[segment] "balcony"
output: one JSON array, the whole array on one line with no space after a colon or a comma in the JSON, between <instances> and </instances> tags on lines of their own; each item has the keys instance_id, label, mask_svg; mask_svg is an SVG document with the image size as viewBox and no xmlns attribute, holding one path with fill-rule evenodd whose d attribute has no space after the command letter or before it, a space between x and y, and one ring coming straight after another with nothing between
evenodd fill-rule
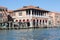
<instances>
[{"instance_id":1,"label":"balcony","mask_svg":"<svg viewBox=\"0 0 60 40\"><path fill-rule=\"evenodd\" d=\"M46 18L50 18L47 16L41 15L43 16L39 15L32 15L32 17L39 17Z\"/></svg>"}]
</instances>

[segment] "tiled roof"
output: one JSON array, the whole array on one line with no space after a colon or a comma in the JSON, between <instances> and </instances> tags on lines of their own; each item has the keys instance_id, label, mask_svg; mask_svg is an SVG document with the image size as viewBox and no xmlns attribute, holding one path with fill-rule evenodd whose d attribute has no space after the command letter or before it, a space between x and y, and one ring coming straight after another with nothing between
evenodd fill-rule
<instances>
[{"instance_id":1,"label":"tiled roof","mask_svg":"<svg viewBox=\"0 0 60 40\"><path fill-rule=\"evenodd\" d=\"M13 10L8 10L9 13L13 12Z\"/></svg>"},{"instance_id":2,"label":"tiled roof","mask_svg":"<svg viewBox=\"0 0 60 40\"><path fill-rule=\"evenodd\" d=\"M0 7L1 8L5 8L7 7L1 6Z\"/></svg>"},{"instance_id":3,"label":"tiled roof","mask_svg":"<svg viewBox=\"0 0 60 40\"><path fill-rule=\"evenodd\" d=\"M40 8L37 6L25 6L22 8L20 8L16 10L21 10L32 9L43 10L45 9ZM47 11L46 9L45 11Z\"/></svg>"}]
</instances>

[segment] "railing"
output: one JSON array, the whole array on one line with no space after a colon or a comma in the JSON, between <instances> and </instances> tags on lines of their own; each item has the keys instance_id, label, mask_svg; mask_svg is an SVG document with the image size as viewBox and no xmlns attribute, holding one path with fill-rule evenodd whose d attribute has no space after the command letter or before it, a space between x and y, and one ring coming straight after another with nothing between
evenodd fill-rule
<instances>
[{"instance_id":1,"label":"railing","mask_svg":"<svg viewBox=\"0 0 60 40\"><path fill-rule=\"evenodd\" d=\"M32 17L39 17L48 18L48 16L44 16L43 14L43 16L39 15L32 15Z\"/></svg>"}]
</instances>

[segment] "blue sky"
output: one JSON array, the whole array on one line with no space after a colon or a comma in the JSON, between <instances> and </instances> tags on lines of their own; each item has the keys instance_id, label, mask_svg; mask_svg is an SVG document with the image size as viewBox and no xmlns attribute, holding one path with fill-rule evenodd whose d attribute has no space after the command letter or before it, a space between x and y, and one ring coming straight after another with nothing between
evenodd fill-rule
<instances>
[{"instance_id":1,"label":"blue sky","mask_svg":"<svg viewBox=\"0 0 60 40\"><path fill-rule=\"evenodd\" d=\"M46 10L53 11L60 12L60 0L0 0L0 6L4 6L11 10L14 10L20 8L24 6L30 6L28 5L39 6L41 8L42 8Z\"/></svg>"}]
</instances>

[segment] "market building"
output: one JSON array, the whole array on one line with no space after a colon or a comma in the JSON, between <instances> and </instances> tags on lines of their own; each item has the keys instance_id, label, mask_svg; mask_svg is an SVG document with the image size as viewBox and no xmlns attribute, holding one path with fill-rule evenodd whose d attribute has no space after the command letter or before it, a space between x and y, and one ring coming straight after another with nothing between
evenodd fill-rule
<instances>
[{"instance_id":1,"label":"market building","mask_svg":"<svg viewBox=\"0 0 60 40\"><path fill-rule=\"evenodd\" d=\"M57 26L60 26L60 13L48 11L43 9L36 6L23 6L23 8L18 8L20 9L14 10L9 12L12 17L14 20L14 22L20 22L18 21L23 22L29 22L30 23L30 27L42 27L46 26L48 27L55 26L53 27Z\"/></svg>"}]
</instances>

